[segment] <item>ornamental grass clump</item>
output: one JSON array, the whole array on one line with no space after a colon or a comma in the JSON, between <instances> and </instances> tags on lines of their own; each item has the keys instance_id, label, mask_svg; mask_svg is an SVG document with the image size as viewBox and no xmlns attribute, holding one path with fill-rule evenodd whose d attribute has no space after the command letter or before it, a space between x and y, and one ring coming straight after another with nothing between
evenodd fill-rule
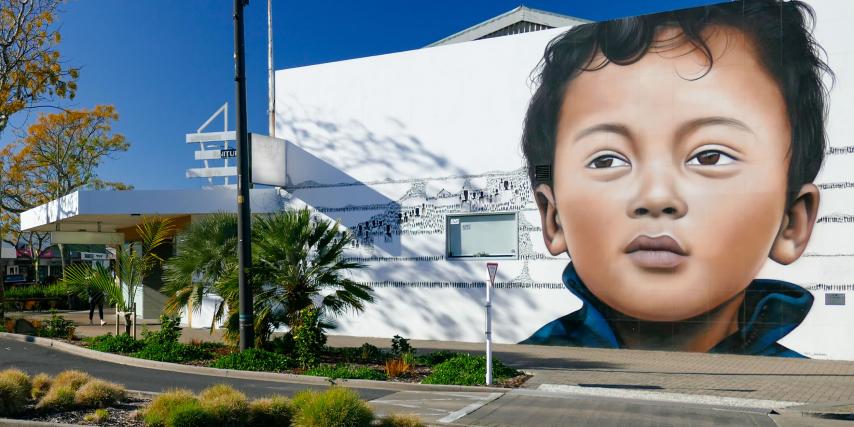
<instances>
[{"instance_id":1,"label":"ornamental grass clump","mask_svg":"<svg viewBox=\"0 0 854 427\"><path fill-rule=\"evenodd\" d=\"M29 400L31 383L29 377L22 371L15 369L8 369L0 372L0 416L8 416L18 414L24 410Z\"/></svg>"},{"instance_id":2,"label":"ornamental grass clump","mask_svg":"<svg viewBox=\"0 0 854 427\"><path fill-rule=\"evenodd\" d=\"M294 411L291 400L284 396L277 395L269 398L255 400L250 403L249 410L249 425L253 427L274 427L291 425Z\"/></svg>"},{"instance_id":3,"label":"ornamental grass clump","mask_svg":"<svg viewBox=\"0 0 854 427\"><path fill-rule=\"evenodd\" d=\"M308 390L297 393L292 400L295 410L293 424L302 427L365 427L370 426L373 419L373 412L369 406L359 398L358 394L352 390L341 387L333 387L323 392L319 392Z\"/></svg>"},{"instance_id":4,"label":"ornamental grass clump","mask_svg":"<svg viewBox=\"0 0 854 427\"><path fill-rule=\"evenodd\" d=\"M109 420L109 412L105 409L96 409L95 411L84 416L83 420L88 423L97 425L105 423Z\"/></svg>"},{"instance_id":5,"label":"ornamental grass clump","mask_svg":"<svg viewBox=\"0 0 854 427\"><path fill-rule=\"evenodd\" d=\"M166 427L197 427L224 426L230 424L223 424L198 401L194 400L185 402L178 405L173 409L167 418L165 423Z\"/></svg>"},{"instance_id":6,"label":"ornamental grass clump","mask_svg":"<svg viewBox=\"0 0 854 427\"><path fill-rule=\"evenodd\" d=\"M59 385L54 383L49 390L36 405L36 409L46 411L58 411L72 408L74 405L75 395L75 391L70 385Z\"/></svg>"},{"instance_id":7,"label":"ornamental grass clump","mask_svg":"<svg viewBox=\"0 0 854 427\"><path fill-rule=\"evenodd\" d=\"M92 379L89 374L81 371L73 370L67 370L60 373L55 376L51 388L58 387L67 387L76 392L81 387Z\"/></svg>"},{"instance_id":8,"label":"ornamental grass clump","mask_svg":"<svg viewBox=\"0 0 854 427\"><path fill-rule=\"evenodd\" d=\"M142 414L145 425L149 427L171 427L171 417L175 409L183 405L190 404L187 402L198 402L196 398L191 391L184 389L178 389L165 392L157 396L144 410Z\"/></svg>"},{"instance_id":9,"label":"ornamental grass clump","mask_svg":"<svg viewBox=\"0 0 854 427\"><path fill-rule=\"evenodd\" d=\"M97 408L104 408L115 404L125 399L127 393L123 386L96 379L90 381L79 388L75 393L74 402L78 407Z\"/></svg>"},{"instance_id":10,"label":"ornamental grass clump","mask_svg":"<svg viewBox=\"0 0 854 427\"><path fill-rule=\"evenodd\" d=\"M35 400L41 399L48 391L52 385L53 381L50 376L44 373L41 373L33 377L32 381L31 390L30 396Z\"/></svg>"},{"instance_id":11,"label":"ornamental grass clump","mask_svg":"<svg viewBox=\"0 0 854 427\"><path fill-rule=\"evenodd\" d=\"M420 418L415 415L403 415L393 414L381 418L374 426L381 427L426 427L426 425L422 422Z\"/></svg>"},{"instance_id":12,"label":"ornamental grass clump","mask_svg":"<svg viewBox=\"0 0 854 427\"><path fill-rule=\"evenodd\" d=\"M249 413L249 404L246 395L225 384L219 384L210 387L202 391L199 396L199 401L201 405L213 418L219 425L238 426L245 425L248 419Z\"/></svg>"}]
</instances>

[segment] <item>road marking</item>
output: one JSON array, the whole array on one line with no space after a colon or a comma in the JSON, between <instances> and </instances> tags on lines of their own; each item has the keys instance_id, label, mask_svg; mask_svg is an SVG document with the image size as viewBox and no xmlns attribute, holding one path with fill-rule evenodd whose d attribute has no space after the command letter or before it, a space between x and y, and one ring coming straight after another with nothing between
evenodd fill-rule
<instances>
[{"instance_id":1,"label":"road marking","mask_svg":"<svg viewBox=\"0 0 854 427\"><path fill-rule=\"evenodd\" d=\"M438 420L439 423L451 423L469 414L502 396L504 393L490 393L478 401L450 414Z\"/></svg>"},{"instance_id":2,"label":"road marking","mask_svg":"<svg viewBox=\"0 0 854 427\"><path fill-rule=\"evenodd\" d=\"M640 390L612 388L584 387L572 385L552 384L541 384L537 389L538 391L576 395L619 398L678 403L758 409L774 409L802 405L803 403L798 402L780 401L704 395L685 394Z\"/></svg>"}]
</instances>

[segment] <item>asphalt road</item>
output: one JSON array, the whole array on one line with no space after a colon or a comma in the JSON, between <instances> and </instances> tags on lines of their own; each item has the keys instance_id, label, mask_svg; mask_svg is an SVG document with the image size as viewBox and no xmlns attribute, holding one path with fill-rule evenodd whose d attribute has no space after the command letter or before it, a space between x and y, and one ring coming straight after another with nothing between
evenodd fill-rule
<instances>
[{"instance_id":1,"label":"asphalt road","mask_svg":"<svg viewBox=\"0 0 854 427\"><path fill-rule=\"evenodd\" d=\"M82 357L29 343L24 343L0 338L0 369L17 368L33 375L42 372L53 375L67 369L77 369L87 372L95 377L122 384L128 389L149 392L159 392L175 388L186 388L198 392L211 385L223 383L232 385L252 397L263 397L275 394L291 395L304 389L321 389L325 387L267 381L235 379L173 372L126 366ZM355 390L366 400L373 400L390 394L395 391L356 388Z\"/></svg>"},{"instance_id":2,"label":"asphalt road","mask_svg":"<svg viewBox=\"0 0 854 427\"><path fill-rule=\"evenodd\" d=\"M778 426L766 411L739 410L735 408L686 405L639 400L554 394L525 390L510 391L493 400L485 397L490 393L422 392L399 392L388 390L354 388L366 400L378 400L372 403L380 413L398 412L420 414L425 421L482 426L565 426L570 425L603 427L610 426L714 426L718 425L749 426ZM228 383L254 398L278 394L290 395L304 389L321 389L325 387L257 380L245 380L131 367L77 356L46 347L0 338L0 369L19 368L31 374L42 372L53 374L69 369L83 370L94 376L123 384L130 390L158 392L174 388L187 388L196 392L213 384ZM801 418L778 425L793 426L827 425L814 418Z\"/></svg>"}]
</instances>

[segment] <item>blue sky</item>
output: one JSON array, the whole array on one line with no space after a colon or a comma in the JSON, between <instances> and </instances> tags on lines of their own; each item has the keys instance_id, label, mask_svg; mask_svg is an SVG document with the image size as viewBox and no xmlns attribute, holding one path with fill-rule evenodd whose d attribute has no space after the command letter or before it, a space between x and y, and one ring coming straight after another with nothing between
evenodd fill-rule
<instances>
[{"instance_id":1,"label":"blue sky","mask_svg":"<svg viewBox=\"0 0 854 427\"><path fill-rule=\"evenodd\" d=\"M201 187L203 181L184 178L185 168L197 166L192 153L195 148L184 143L184 133L192 132L221 105L228 100L233 120L234 103L232 1L226 0L72 0L64 4L58 22L63 37L60 50L67 64L82 68L77 98L66 106L86 109L98 104L115 104L120 117L114 129L127 137L132 149L105 163L100 172L105 179L123 181L140 189ZM274 0L274 40L276 69L287 68L407 50L415 49L519 6L519 0L342 1L324 0L303 1ZM267 133L266 0L251 0L246 9L247 91L249 131ZM529 0L526 6L593 20L602 20L713 3L719 0ZM4 132L0 144L9 140L11 132Z\"/></svg>"}]
</instances>

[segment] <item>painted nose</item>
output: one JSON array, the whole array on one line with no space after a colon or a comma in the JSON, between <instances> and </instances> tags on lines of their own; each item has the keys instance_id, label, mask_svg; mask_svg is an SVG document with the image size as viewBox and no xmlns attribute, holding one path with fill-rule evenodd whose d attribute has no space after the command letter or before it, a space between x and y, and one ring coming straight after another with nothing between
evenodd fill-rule
<instances>
[{"instance_id":1,"label":"painted nose","mask_svg":"<svg viewBox=\"0 0 854 427\"><path fill-rule=\"evenodd\" d=\"M688 210L687 204L679 192L676 185L677 177L659 173L646 176L638 192L629 204L627 213L631 218L652 217L669 217L675 220L684 216Z\"/></svg>"}]
</instances>

